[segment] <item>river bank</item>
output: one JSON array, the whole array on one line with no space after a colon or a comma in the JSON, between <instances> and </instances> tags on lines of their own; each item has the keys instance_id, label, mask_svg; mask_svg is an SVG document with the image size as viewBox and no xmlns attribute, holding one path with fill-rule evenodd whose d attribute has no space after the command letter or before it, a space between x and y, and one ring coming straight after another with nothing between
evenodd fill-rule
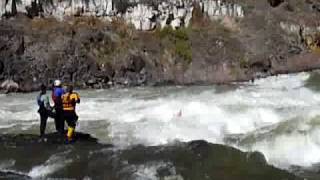
<instances>
[{"instance_id":1,"label":"river bank","mask_svg":"<svg viewBox=\"0 0 320 180\"><path fill-rule=\"evenodd\" d=\"M68 84L72 84L79 88L96 88L169 85L223 84L233 82L251 80L272 75L309 71L320 67L319 48L319 35L317 3L312 1L304 2L297 0L275 3L271 1L245 1L237 3L227 1L219 3L215 0L210 0L209 5L201 1L193 4L190 12L188 3L182 0L183 6L176 4L168 4L169 9L178 9L192 16L187 25L175 26L171 25L177 19L167 18L167 24L159 20L165 14L157 3L146 4L142 2L133 4L126 4L124 13L118 12L118 16L100 15L93 13L98 11L91 10L93 14L64 14L69 7L64 7L65 11L60 12L63 2L55 4L40 4L42 8L35 8L30 11L28 3L23 1L5 5L4 15L0 22L0 84L2 89L9 91L31 92L38 89L41 83L51 86L53 79L59 79ZM141 24L154 20L155 27L149 29L140 29L136 26L135 19ZM154 18L145 17L150 8L145 9L144 6L153 7L158 14L153 14ZM174 10L168 10L168 16L176 18L176 14ZM71 4L69 8L74 9L85 4ZM7 12L11 4L16 13ZM214 14L207 12L208 8L220 13ZM90 2L90 8L97 7ZM187 16L178 17L184 21ZM37 3L31 6L38 7ZM138 8L133 8L138 4Z\"/></svg>"}]
</instances>

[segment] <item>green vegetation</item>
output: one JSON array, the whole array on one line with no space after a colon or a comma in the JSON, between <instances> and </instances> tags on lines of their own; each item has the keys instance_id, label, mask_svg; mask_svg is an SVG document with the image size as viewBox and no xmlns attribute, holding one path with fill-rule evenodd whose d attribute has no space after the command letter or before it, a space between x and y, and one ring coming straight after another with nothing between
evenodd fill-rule
<instances>
[{"instance_id":1,"label":"green vegetation","mask_svg":"<svg viewBox=\"0 0 320 180\"><path fill-rule=\"evenodd\" d=\"M174 50L177 55L185 60L188 64L191 63L192 59L192 51L191 44L190 42L188 33L186 28L182 28L175 30L174 30L170 27L165 27L165 28L156 30L156 35L162 40L169 40L173 45Z\"/></svg>"},{"instance_id":2,"label":"green vegetation","mask_svg":"<svg viewBox=\"0 0 320 180\"><path fill-rule=\"evenodd\" d=\"M239 62L240 68L248 68L249 64L249 60L247 56L245 55L241 58L240 58Z\"/></svg>"},{"instance_id":3,"label":"green vegetation","mask_svg":"<svg viewBox=\"0 0 320 180\"><path fill-rule=\"evenodd\" d=\"M317 53L320 53L320 33L318 33L314 35L313 36L309 35L306 37L305 38L305 42L307 47L313 51Z\"/></svg>"},{"instance_id":4,"label":"green vegetation","mask_svg":"<svg viewBox=\"0 0 320 180\"><path fill-rule=\"evenodd\" d=\"M129 49L132 49L133 45L133 41L134 31L133 27L132 27L119 18L114 18L111 23L104 23L104 27L106 27L111 30L106 33L104 31L100 31L94 35L93 41L89 41L87 44L87 51L92 53L96 58L96 61L100 64L110 64L114 59L120 55L127 54Z\"/></svg>"}]
</instances>

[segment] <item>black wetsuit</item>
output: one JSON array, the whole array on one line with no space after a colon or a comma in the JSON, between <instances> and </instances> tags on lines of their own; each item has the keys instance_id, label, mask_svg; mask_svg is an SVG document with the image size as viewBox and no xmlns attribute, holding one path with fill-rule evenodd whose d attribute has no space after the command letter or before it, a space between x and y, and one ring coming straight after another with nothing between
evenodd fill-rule
<instances>
[{"instance_id":1,"label":"black wetsuit","mask_svg":"<svg viewBox=\"0 0 320 180\"><path fill-rule=\"evenodd\" d=\"M75 111L64 111L64 117L69 127L75 128L76 126L76 122L77 124L78 117Z\"/></svg>"},{"instance_id":2,"label":"black wetsuit","mask_svg":"<svg viewBox=\"0 0 320 180\"><path fill-rule=\"evenodd\" d=\"M55 126L57 131L62 134L64 133L64 120L63 113L64 113L62 105L62 101L60 99L55 102L56 103L54 109L55 107L55 113L56 111L55 118Z\"/></svg>"},{"instance_id":3,"label":"black wetsuit","mask_svg":"<svg viewBox=\"0 0 320 180\"><path fill-rule=\"evenodd\" d=\"M40 125L40 136L43 136L45 133L46 126L48 117L48 113L44 112L44 110L40 110L39 108L39 111L38 111L40 115L40 122L41 120Z\"/></svg>"},{"instance_id":4,"label":"black wetsuit","mask_svg":"<svg viewBox=\"0 0 320 180\"><path fill-rule=\"evenodd\" d=\"M55 125L56 129L60 134L64 134L64 124L63 109L62 100L61 98L64 93L64 91L61 87L57 87L53 89L53 93L52 97L54 101L55 105L54 107L55 109Z\"/></svg>"},{"instance_id":5,"label":"black wetsuit","mask_svg":"<svg viewBox=\"0 0 320 180\"><path fill-rule=\"evenodd\" d=\"M44 94L40 94L37 99L39 107L38 112L40 116L40 136L43 136L45 133L46 126L48 117L49 117L50 112L49 107L45 107L50 105L45 103L50 103L48 102L44 102L42 96L47 96ZM49 98L47 97L46 97L44 98Z\"/></svg>"}]
</instances>

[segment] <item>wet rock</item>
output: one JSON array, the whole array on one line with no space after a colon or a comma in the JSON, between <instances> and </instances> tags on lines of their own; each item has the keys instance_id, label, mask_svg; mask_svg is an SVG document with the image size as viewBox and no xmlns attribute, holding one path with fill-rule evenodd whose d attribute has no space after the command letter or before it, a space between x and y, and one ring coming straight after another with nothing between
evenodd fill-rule
<instances>
[{"instance_id":1,"label":"wet rock","mask_svg":"<svg viewBox=\"0 0 320 180\"><path fill-rule=\"evenodd\" d=\"M125 150L122 155L123 160L127 160L129 164L142 164L148 161L158 162L164 159L168 162L172 162L175 168L177 174L181 175L184 179L186 177L189 179L224 179L228 180L235 179L268 179L272 178L279 179L301 179L290 174L284 171L279 171L272 167L263 162L264 156L259 153L245 153L232 148L221 145L211 144L204 141L195 141L187 143L179 143L175 145L161 147L152 147L144 148L142 145L129 150Z\"/></svg>"},{"instance_id":2,"label":"wet rock","mask_svg":"<svg viewBox=\"0 0 320 180\"><path fill-rule=\"evenodd\" d=\"M95 179L117 179L150 178L143 173L147 171L149 175L164 179L169 178L198 180L199 179L218 179L233 180L238 179L257 180L255 179L266 180L272 179L279 180L301 180L301 179L283 170L277 169L265 163L262 153L246 153L230 147L221 145L207 143L206 141L195 141L187 143L177 142L173 144L161 146L150 146L146 147L141 145L120 149L115 148L111 145L103 144L99 144L96 139L91 137L89 134L77 133L77 140L71 144L64 144L65 137L57 134L48 134L45 139L40 139L35 135L0 135L0 162L9 159L15 160L15 163L9 168L18 172L26 172L21 175L22 178L28 178L28 175L35 179L34 173L29 173L36 167L62 167L45 174L40 175L44 178L72 178L81 179L88 177ZM0 176L5 178L14 177L21 177L14 174L0 172Z\"/></svg>"},{"instance_id":3,"label":"wet rock","mask_svg":"<svg viewBox=\"0 0 320 180\"><path fill-rule=\"evenodd\" d=\"M254 152L248 152L247 157L249 161L253 161L257 163L257 164L266 165L267 163L267 161L265 157L261 152L256 151Z\"/></svg>"},{"instance_id":4,"label":"wet rock","mask_svg":"<svg viewBox=\"0 0 320 180\"><path fill-rule=\"evenodd\" d=\"M0 138L0 143L7 145L14 146L24 146L43 145L47 145L45 144L51 145L55 145L59 144L61 145L66 144L66 140L65 136L58 133L49 133L51 134L46 134L42 139L37 135L30 134L26 134L6 135L1 135ZM78 132L75 136L75 140L79 143L87 143L98 144L98 143L97 139L89 135L89 134Z\"/></svg>"},{"instance_id":5,"label":"wet rock","mask_svg":"<svg viewBox=\"0 0 320 180\"><path fill-rule=\"evenodd\" d=\"M93 86L97 83L96 79L91 79L87 81L87 85L89 86Z\"/></svg>"},{"instance_id":6,"label":"wet rock","mask_svg":"<svg viewBox=\"0 0 320 180\"><path fill-rule=\"evenodd\" d=\"M4 65L2 61L0 61L0 75L3 73L4 69Z\"/></svg>"},{"instance_id":7,"label":"wet rock","mask_svg":"<svg viewBox=\"0 0 320 180\"><path fill-rule=\"evenodd\" d=\"M31 180L32 178L26 175L16 173L8 171L0 171L0 179L7 179L22 180Z\"/></svg>"}]
</instances>

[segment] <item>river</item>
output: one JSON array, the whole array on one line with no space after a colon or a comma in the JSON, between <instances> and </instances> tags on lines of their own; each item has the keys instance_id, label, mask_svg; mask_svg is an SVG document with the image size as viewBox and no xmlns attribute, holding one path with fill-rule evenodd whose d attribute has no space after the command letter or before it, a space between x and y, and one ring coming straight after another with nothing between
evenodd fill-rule
<instances>
[{"instance_id":1,"label":"river","mask_svg":"<svg viewBox=\"0 0 320 180\"><path fill-rule=\"evenodd\" d=\"M132 145L141 144L148 146L165 144L176 141L188 141L201 139L214 143L229 145L245 151L257 150L263 153L270 164L283 169L287 169L292 166L308 167L320 162L320 94L318 80L320 76L309 73L302 73L293 75L284 75L257 80L252 82L230 85L213 86L163 87L144 87L124 89L86 90L79 91L81 98L81 104L77 106L79 121L77 131L87 132L98 138L100 142L114 144L121 149ZM38 93L18 94L0 95L0 133L38 133L39 120L35 98ZM48 119L47 132L54 132L53 119Z\"/></svg>"}]
</instances>

